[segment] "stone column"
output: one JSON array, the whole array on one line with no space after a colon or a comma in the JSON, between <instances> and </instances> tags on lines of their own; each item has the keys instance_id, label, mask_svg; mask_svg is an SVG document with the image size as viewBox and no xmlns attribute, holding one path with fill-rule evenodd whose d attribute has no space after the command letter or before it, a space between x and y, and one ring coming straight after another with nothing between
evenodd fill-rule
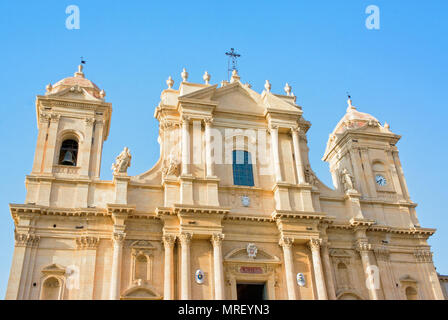
<instances>
[{"instance_id":1,"label":"stone column","mask_svg":"<svg viewBox=\"0 0 448 320\"><path fill-rule=\"evenodd\" d=\"M398 151L392 149L391 151L392 157L394 161L397 172L401 186L403 193L403 195L406 200L410 200L410 197L409 192L401 163L399 158Z\"/></svg>"},{"instance_id":2,"label":"stone column","mask_svg":"<svg viewBox=\"0 0 448 320\"><path fill-rule=\"evenodd\" d=\"M92 144L93 131L93 127L95 122L95 118L85 118L85 136L82 144L79 144L78 158L77 165L80 169L79 174L82 176L90 176L90 164Z\"/></svg>"},{"instance_id":3,"label":"stone column","mask_svg":"<svg viewBox=\"0 0 448 320\"><path fill-rule=\"evenodd\" d=\"M206 161L206 176L209 177L213 177L214 175L214 167L212 162L212 158L211 137L211 126L213 122L213 118L208 118L206 119L205 120L205 141Z\"/></svg>"},{"instance_id":4,"label":"stone column","mask_svg":"<svg viewBox=\"0 0 448 320\"><path fill-rule=\"evenodd\" d=\"M378 293L376 287L380 285L380 284L375 283L375 275L371 273L375 270L372 265L370 260L369 253L371 249L371 245L364 239L361 239L357 241L356 247L361 257L364 272L365 276L365 283L369 292L369 296L371 300L379 300ZM371 280L373 276L373 282ZM379 277L379 274L376 276Z\"/></svg>"},{"instance_id":5,"label":"stone column","mask_svg":"<svg viewBox=\"0 0 448 320\"><path fill-rule=\"evenodd\" d=\"M294 265L292 249L293 243L295 239L287 237L282 237L279 242L279 244L283 249L284 260L286 276L286 280L288 296L288 300L297 300L296 288L296 284L294 270Z\"/></svg>"},{"instance_id":6,"label":"stone column","mask_svg":"<svg viewBox=\"0 0 448 320\"><path fill-rule=\"evenodd\" d=\"M299 134L300 128L298 127L292 129L293 151L294 149L296 172L297 170L297 178L298 184L305 184L306 182L305 178L304 171L303 161L300 149L300 138Z\"/></svg>"},{"instance_id":7,"label":"stone column","mask_svg":"<svg viewBox=\"0 0 448 320\"><path fill-rule=\"evenodd\" d=\"M125 233L121 232L115 232L113 236L113 257L111 269L110 295L110 300L116 300L120 299L121 270L122 254L123 244L125 237Z\"/></svg>"},{"instance_id":8,"label":"stone column","mask_svg":"<svg viewBox=\"0 0 448 320\"><path fill-rule=\"evenodd\" d=\"M7 290L5 298L7 300L15 300L26 299L25 295L26 287L25 289L27 275L29 274L30 264L30 252L32 247L38 244L39 240L39 237L32 234L15 232L15 245L14 252ZM35 265L33 261L31 265Z\"/></svg>"},{"instance_id":9,"label":"stone column","mask_svg":"<svg viewBox=\"0 0 448 320\"><path fill-rule=\"evenodd\" d=\"M327 293L324 278L322 264L321 260L320 251L321 239L310 239L309 246L312 253L312 259L316 285L318 300L327 300Z\"/></svg>"},{"instance_id":10,"label":"stone column","mask_svg":"<svg viewBox=\"0 0 448 320\"><path fill-rule=\"evenodd\" d=\"M273 158L275 172L276 182L280 182L283 181L282 175L281 172L279 156L278 137L278 126L273 125L272 124L270 128L271 142L271 146Z\"/></svg>"},{"instance_id":11,"label":"stone column","mask_svg":"<svg viewBox=\"0 0 448 320\"><path fill-rule=\"evenodd\" d=\"M189 173L190 151L190 145L189 124L189 119L186 115L182 117L181 137L182 159L182 175L188 175Z\"/></svg>"},{"instance_id":12,"label":"stone column","mask_svg":"<svg viewBox=\"0 0 448 320\"><path fill-rule=\"evenodd\" d=\"M443 300L445 299L441 288L437 273L434 268L432 259L433 253L428 249L424 249L422 250L417 250L413 253L417 261L420 265L420 269L423 274L423 278L427 280L422 283L421 287L426 288L426 299Z\"/></svg>"},{"instance_id":13,"label":"stone column","mask_svg":"<svg viewBox=\"0 0 448 320\"><path fill-rule=\"evenodd\" d=\"M164 300L174 300L173 282L174 278L173 273L173 250L175 242L175 236L171 235L163 235L163 241L165 253L164 264Z\"/></svg>"},{"instance_id":14,"label":"stone column","mask_svg":"<svg viewBox=\"0 0 448 320\"><path fill-rule=\"evenodd\" d=\"M38 173L42 171L43 165L46 137L47 135L50 123L50 114L43 112L39 114L39 128L37 142L36 146L34 159L32 171L34 173Z\"/></svg>"},{"instance_id":15,"label":"stone column","mask_svg":"<svg viewBox=\"0 0 448 320\"><path fill-rule=\"evenodd\" d=\"M331 300L336 300L336 291L334 282L334 278L333 271L330 260L328 246L328 241L323 241L321 246L322 252L322 257L326 280L327 284L328 298Z\"/></svg>"},{"instance_id":16,"label":"stone column","mask_svg":"<svg viewBox=\"0 0 448 320\"><path fill-rule=\"evenodd\" d=\"M181 300L189 300L190 298L191 277L190 266L190 244L192 237L192 233L180 233L181 251Z\"/></svg>"},{"instance_id":17,"label":"stone column","mask_svg":"<svg viewBox=\"0 0 448 320\"><path fill-rule=\"evenodd\" d=\"M99 243L99 238L91 236L81 236L76 239L76 244L79 251L80 261L80 274L78 275L80 278L79 289L77 293L78 295L77 299L82 300L92 300L93 298L95 282L95 273L96 259L97 247ZM70 285L76 289L76 284L71 283Z\"/></svg>"},{"instance_id":18,"label":"stone column","mask_svg":"<svg viewBox=\"0 0 448 320\"><path fill-rule=\"evenodd\" d=\"M393 273L391 269L390 256L390 250L384 244L383 246L379 246L374 249L374 252L379 269L381 279L381 283L383 290L384 298L387 300L400 300L400 296L395 284L396 282L394 278Z\"/></svg>"},{"instance_id":19,"label":"stone column","mask_svg":"<svg viewBox=\"0 0 448 320\"><path fill-rule=\"evenodd\" d=\"M52 173L54 161L54 159L56 156L56 144L59 125L60 115L56 114L52 114L51 116L50 124L48 132L48 138L47 138L45 151L43 163L43 173Z\"/></svg>"},{"instance_id":20,"label":"stone column","mask_svg":"<svg viewBox=\"0 0 448 320\"><path fill-rule=\"evenodd\" d=\"M224 234L219 233L213 235L211 240L213 247L214 274L215 296L215 300L225 300L224 293L224 275L223 271L222 248L222 242L224 238Z\"/></svg>"}]
</instances>

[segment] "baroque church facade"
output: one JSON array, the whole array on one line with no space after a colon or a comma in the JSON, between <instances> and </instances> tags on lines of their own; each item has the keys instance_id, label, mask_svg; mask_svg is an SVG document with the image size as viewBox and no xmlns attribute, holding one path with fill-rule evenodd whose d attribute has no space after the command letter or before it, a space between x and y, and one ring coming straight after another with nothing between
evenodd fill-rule
<instances>
[{"instance_id":1,"label":"baroque church facade","mask_svg":"<svg viewBox=\"0 0 448 320\"><path fill-rule=\"evenodd\" d=\"M75 75L47 86L45 95L37 95L36 107L38 134L33 166L26 178L27 195L24 204L9 204L15 227L15 246L6 299L249 299L374 299L444 299L427 240L436 230L421 227L416 214L416 204L411 200L396 145L401 137L371 115L358 111L349 97L347 111L330 135L323 160L329 163L334 188L325 186L312 171L308 157L307 132L311 125L303 116L302 107L298 105L289 85L285 85L285 94L274 94L268 81L261 95L242 82L237 72L233 72L231 80L212 85L207 71L203 77L205 83L190 83L185 68L178 89L173 88L174 82L170 76L154 114L159 123L160 160L152 168L137 176L129 176L126 171L131 164L131 151L125 148L112 165L113 181L100 180L102 149L110 130L112 105L105 100L105 91L86 78L81 65Z\"/></svg>"}]
</instances>

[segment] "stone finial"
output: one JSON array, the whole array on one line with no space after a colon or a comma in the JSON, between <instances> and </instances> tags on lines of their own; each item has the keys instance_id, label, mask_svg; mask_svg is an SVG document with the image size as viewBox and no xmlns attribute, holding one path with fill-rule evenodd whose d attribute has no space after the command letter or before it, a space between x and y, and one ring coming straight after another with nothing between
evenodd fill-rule
<instances>
[{"instance_id":1,"label":"stone finial","mask_svg":"<svg viewBox=\"0 0 448 320\"><path fill-rule=\"evenodd\" d=\"M184 67L182 72L181 75L181 76L183 80L183 82L187 82L189 74L188 73Z\"/></svg>"},{"instance_id":2,"label":"stone finial","mask_svg":"<svg viewBox=\"0 0 448 320\"><path fill-rule=\"evenodd\" d=\"M166 83L168 87L168 89L171 89L173 87L174 83L174 81L170 75L169 77L166 81Z\"/></svg>"},{"instance_id":3,"label":"stone finial","mask_svg":"<svg viewBox=\"0 0 448 320\"><path fill-rule=\"evenodd\" d=\"M386 122L385 121L384 127L386 130L390 130L390 125Z\"/></svg>"},{"instance_id":4,"label":"stone finial","mask_svg":"<svg viewBox=\"0 0 448 320\"><path fill-rule=\"evenodd\" d=\"M46 92L49 93L51 92L53 88L51 83L49 83L46 87Z\"/></svg>"},{"instance_id":5,"label":"stone finial","mask_svg":"<svg viewBox=\"0 0 448 320\"><path fill-rule=\"evenodd\" d=\"M100 92L100 96L103 100L105 98L106 94L105 90L101 90Z\"/></svg>"},{"instance_id":6,"label":"stone finial","mask_svg":"<svg viewBox=\"0 0 448 320\"><path fill-rule=\"evenodd\" d=\"M207 72L209 71L205 71L204 76L203 74L203 79L206 85L208 85L210 81L211 77L211 75Z\"/></svg>"},{"instance_id":7,"label":"stone finial","mask_svg":"<svg viewBox=\"0 0 448 320\"><path fill-rule=\"evenodd\" d=\"M83 67L83 66L81 63L78 67L78 71L74 74L76 78L77 77L81 77L84 78Z\"/></svg>"},{"instance_id":8,"label":"stone finial","mask_svg":"<svg viewBox=\"0 0 448 320\"><path fill-rule=\"evenodd\" d=\"M286 84L284 88L285 92L287 95L288 96L292 95L291 94L292 87L287 83Z\"/></svg>"},{"instance_id":9,"label":"stone finial","mask_svg":"<svg viewBox=\"0 0 448 320\"><path fill-rule=\"evenodd\" d=\"M266 80L265 84L264 86L266 91L269 92L270 92L271 88L271 84L270 84L269 80Z\"/></svg>"},{"instance_id":10,"label":"stone finial","mask_svg":"<svg viewBox=\"0 0 448 320\"><path fill-rule=\"evenodd\" d=\"M235 68L232 72L231 80L230 82L232 83L238 81L240 81L240 75L239 77L238 73L236 69Z\"/></svg>"}]
</instances>

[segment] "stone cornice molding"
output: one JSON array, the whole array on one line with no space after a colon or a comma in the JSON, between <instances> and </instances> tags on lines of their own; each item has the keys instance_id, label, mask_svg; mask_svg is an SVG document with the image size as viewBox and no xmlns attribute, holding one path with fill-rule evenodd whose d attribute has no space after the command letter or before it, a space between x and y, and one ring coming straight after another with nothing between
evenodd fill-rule
<instances>
[{"instance_id":1,"label":"stone cornice molding","mask_svg":"<svg viewBox=\"0 0 448 320\"><path fill-rule=\"evenodd\" d=\"M230 212L230 208L225 207L207 206L193 206L187 205L175 204L173 208L170 209L173 213L177 215L196 214L213 214L224 215L229 213Z\"/></svg>"},{"instance_id":2,"label":"stone cornice molding","mask_svg":"<svg viewBox=\"0 0 448 320\"><path fill-rule=\"evenodd\" d=\"M99 216L109 216L108 212L104 209L98 208L53 208L47 207L28 204L23 205L15 204L10 204L10 210L14 220L15 220L24 214L28 214L34 216L39 216L37 215L46 216L72 216L76 217Z\"/></svg>"},{"instance_id":3,"label":"stone cornice molding","mask_svg":"<svg viewBox=\"0 0 448 320\"><path fill-rule=\"evenodd\" d=\"M323 220L328 217L325 213L315 212L298 211L282 210L276 210L271 214L271 218L274 220L283 219L296 219L315 220Z\"/></svg>"}]
</instances>

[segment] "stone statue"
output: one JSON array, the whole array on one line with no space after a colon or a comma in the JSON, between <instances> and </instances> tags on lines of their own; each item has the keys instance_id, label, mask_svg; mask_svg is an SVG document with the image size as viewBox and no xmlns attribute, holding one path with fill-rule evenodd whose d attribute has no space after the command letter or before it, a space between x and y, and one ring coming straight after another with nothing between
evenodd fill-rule
<instances>
[{"instance_id":1,"label":"stone statue","mask_svg":"<svg viewBox=\"0 0 448 320\"><path fill-rule=\"evenodd\" d=\"M318 180L315 174L311 168L311 167L308 163L305 168L305 178L306 182L307 182L313 186L315 186L318 184Z\"/></svg>"},{"instance_id":2,"label":"stone statue","mask_svg":"<svg viewBox=\"0 0 448 320\"><path fill-rule=\"evenodd\" d=\"M349 173L347 169L343 169L341 175L344 191L348 192L349 191L356 191L354 187L354 177Z\"/></svg>"},{"instance_id":3,"label":"stone statue","mask_svg":"<svg viewBox=\"0 0 448 320\"><path fill-rule=\"evenodd\" d=\"M112 166L111 169L113 170L113 174L116 175L121 174L125 174L127 173L127 169L130 167L131 163L131 159L132 157L128 148L126 146L123 151L118 155L115 162Z\"/></svg>"},{"instance_id":4,"label":"stone statue","mask_svg":"<svg viewBox=\"0 0 448 320\"><path fill-rule=\"evenodd\" d=\"M174 149L170 154L168 158L162 171L165 176L173 175L176 176L178 175L179 167L179 161L174 151Z\"/></svg>"}]
</instances>

